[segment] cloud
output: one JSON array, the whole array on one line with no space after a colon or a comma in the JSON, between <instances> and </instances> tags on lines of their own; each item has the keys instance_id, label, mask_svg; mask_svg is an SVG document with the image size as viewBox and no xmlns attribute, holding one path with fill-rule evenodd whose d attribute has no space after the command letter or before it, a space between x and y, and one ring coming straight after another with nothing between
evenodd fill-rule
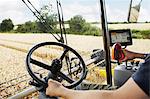
<instances>
[{"instance_id":1,"label":"cloud","mask_svg":"<svg viewBox=\"0 0 150 99\"><path fill-rule=\"evenodd\" d=\"M129 8L128 7L124 8L122 7L118 8L120 7L115 7L108 5L106 5L107 13L107 18L109 22L119 22L117 21L122 22L127 21L128 16L128 12ZM149 12L150 8L150 7L142 5L140 11L138 19L138 22L143 22L150 21L150 10Z\"/></svg>"},{"instance_id":2,"label":"cloud","mask_svg":"<svg viewBox=\"0 0 150 99\"><path fill-rule=\"evenodd\" d=\"M29 20L33 20L34 18L32 13L30 13L30 12L21 0L0 0L0 19L1 21L8 18L12 19L15 25L16 24L23 23ZM36 6L40 3L36 2L39 0L32 0Z\"/></svg>"},{"instance_id":3,"label":"cloud","mask_svg":"<svg viewBox=\"0 0 150 99\"><path fill-rule=\"evenodd\" d=\"M141 8L138 21L142 22L149 21L150 21L150 11L149 10L142 7Z\"/></svg>"},{"instance_id":4,"label":"cloud","mask_svg":"<svg viewBox=\"0 0 150 99\"><path fill-rule=\"evenodd\" d=\"M119 9L115 7L111 7L108 5L106 5L107 17L108 21L111 22L119 22L117 21L122 22L127 21L128 11L128 9Z\"/></svg>"},{"instance_id":5,"label":"cloud","mask_svg":"<svg viewBox=\"0 0 150 99\"><path fill-rule=\"evenodd\" d=\"M64 15L65 20L68 20L72 17L76 15L81 15L88 21L100 21L100 10L99 1L97 0L98 1L92 0L94 1L82 0L71 0L73 1L62 0L62 4ZM34 20L36 19L33 15L21 0L0 0L0 23L3 19L10 18L11 18L15 24L23 23L29 20ZM127 5L124 5L122 3L121 7L119 4L114 4L119 6L115 6L109 2L108 2L106 6L107 10L107 14L108 20L109 22L116 21L127 21L128 9L128 5L127 7L123 7ZM148 0L147 1L145 4L144 2L141 8L139 19L139 21L150 21L150 11L149 13L150 8L149 5L145 6L146 3L147 4ZM49 2L53 4L55 12L57 13L56 8L56 1L54 0L31 0L31 2L36 6L34 7L39 8L43 5L48 4Z\"/></svg>"},{"instance_id":6,"label":"cloud","mask_svg":"<svg viewBox=\"0 0 150 99\"><path fill-rule=\"evenodd\" d=\"M65 5L65 3L63 9L66 20L67 20L76 15L82 15L83 17L84 18L88 21L99 21L100 17L99 15L100 15L99 9L99 5L100 4L96 3L93 5L85 5L81 3L74 1L73 0L72 4Z\"/></svg>"}]
</instances>

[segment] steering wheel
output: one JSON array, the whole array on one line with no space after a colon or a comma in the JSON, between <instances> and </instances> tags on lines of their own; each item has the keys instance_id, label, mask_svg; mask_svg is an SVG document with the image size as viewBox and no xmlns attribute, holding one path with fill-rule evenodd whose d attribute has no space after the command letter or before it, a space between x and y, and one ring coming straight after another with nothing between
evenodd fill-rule
<instances>
[{"instance_id":1,"label":"steering wheel","mask_svg":"<svg viewBox=\"0 0 150 99\"><path fill-rule=\"evenodd\" d=\"M41 78L41 80L33 70L34 67L31 67L34 65L35 67L39 67L51 73L49 74L54 76L53 77L52 79L57 80L54 78L61 79L60 83L63 80L69 84L67 85L63 85L68 88L73 88L80 84L85 78L87 73L86 71L86 67L84 62L82 58L75 50L68 46L64 44L55 42L42 42L44 43L40 43L31 48L28 53L26 59L26 67L29 74L33 79L34 80L39 84L43 86L48 86L48 82ZM44 57L40 58L40 62L39 60L35 59L35 57L40 57L40 55L36 54L39 52L36 50L41 48L41 46L44 50L44 51L42 50L43 53L46 49L49 52L50 49L56 49L56 50L55 52L52 52L52 54L56 54L56 53L60 56L55 57L55 59L49 59L49 63L48 64L43 62L41 62L41 59ZM56 52L59 50L63 51L62 52L61 54ZM80 77L75 77L76 75L80 75ZM46 47L48 46L53 46L51 47ZM50 79L51 79L51 77L47 78ZM59 48L54 48L57 47ZM75 62L72 62L73 61ZM67 63L64 63L65 62Z\"/></svg>"}]
</instances>

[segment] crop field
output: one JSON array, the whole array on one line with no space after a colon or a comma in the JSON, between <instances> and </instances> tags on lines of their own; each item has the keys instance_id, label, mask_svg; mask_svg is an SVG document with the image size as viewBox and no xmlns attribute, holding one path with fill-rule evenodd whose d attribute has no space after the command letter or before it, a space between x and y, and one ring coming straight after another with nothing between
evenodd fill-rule
<instances>
[{"instance_id":1,"label":"crop field","mask_svg":"<svg viewBox=\"0 0 150 99\"><path fill-rule=\"evenodd\" d=\"M6 87L11 84L7 83L9 81L15 78L19 77L23 76L21 79L21 80L19 78L16 80L14 81L20 82L20 81L26 78L30 79L30 77L26 74L28 74L26 68L25 61L27 53L31 47L32 48L35 44L46 41L57 41L49 34L2 34L1 32L0 37L0 98L2 97L8 93L4 88L8 88ZM68 41L68 45L77 51L83 58L86 62L89 59L93 49L103 49L103 41L102 37L88 36L71 35L67 35ZM133 41L133 45L126 48L128 49L139 52L143 52L144 53L149 52L150 48L150 40L148 39L134 39ZM89 80L98 83L98 82L101 83L105 80L101 76L97 70L97 68L93 70L90 70L87 79ZM45 57L43 52L39 54L37 51L36 57L41 57L43 58L48 56L46 55ZM28 86L27 82L25 82L20 85L15 86L15 89L19 88L22 86ZM15 83L17 82L13 82L11 83Z\"/></svg>"},{"instance_id":2,"label":"crop field","mask_svg":"<svg viewBox=\"0 0 150 99\"><path fill-rule=\"evenodd\" d=\"M107 26L111 29L125 29L138 30L149 30L150 28L150 23L131 23L129 24L110 24ZM101 28L101 25L99 24L91 24L94 26Z\"/></svg>"},{"instance_id":3,"label":"crop field","mask_svg":"<svg viewBox=\"0 0 150 99\"><path fill-rule=\"evenodd\" d=\"M134 30L132 29L137 30L149 30L150 28L150 23L132 23L130 24L109 24L109 28L112 29L129 29Z\"/></svg>"}]
</instances>

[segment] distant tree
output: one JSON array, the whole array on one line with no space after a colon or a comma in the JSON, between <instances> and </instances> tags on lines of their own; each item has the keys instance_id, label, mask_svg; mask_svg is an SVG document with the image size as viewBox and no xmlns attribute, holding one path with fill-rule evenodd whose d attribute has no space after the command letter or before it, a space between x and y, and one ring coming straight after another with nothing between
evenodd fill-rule
<instances>
[{"instance_id":1,"label":"distant tree","mask_svg":"<svg viewBox=\"0 0 150 99\"><path fill-rule=\"evenodd\" d=\"M54 13L52 13L51 8L48 6L46 5L42 7L39 12L41 13L39 14L43 17L40 17L39 16L40 20L39 19L34 22L28 21L29 22L25 22L25 24L22 24L18 25L18 27L16 31L17 32L25 33L30 32L34 33L45 32L50 32L52 29L49 27L53 27L51 28L56 29L57 23L58 23L57 20L57 15ZM44 26L42 25L45 24Z\"/></svg>"},{"instance_id":2,"label":"distant tree","mask_svg":"<svg viewBox=\"0 0 150 99\"><path fill-rule=\"evenodd\" d=\"M0 30L3 32L7 32L13 29L14 25L11 19L4 19L0 25Z\"/></svg>"},{"instance_id":3,"label":"distant tree","mask_svg":"<svg viewBox=\"0 0 150 99\"><path fill-rule=\"evenodd\" d=\"M86 20L80 15L77 15L75 16L69 20L70 31L71 30L73 32L83 32L84 25L86 24Z\"/></svg>"},{"instance_id":4,"label":"distant tree","mask_svg":"<svg viewBox=\"0 0 150 99\"><path fill-rule=\"evenodd\" d=\"M29 32L27 33L32 32L33 33L38 32L37 27L38 29L36 22L35 22L27 21L29 22L25 22L25 24L22 24L18 25L18 27L16 31L17 32L26 33Z\"/></svg>"},{"instance_id":5,"label":"distant tree","mask_svg":"<svg viewBox=\"0 0 150 99\"><path fill-rule=\"evenodd\" d=\"M35 22L28 21L28 23L27 21L24 25L24 29L25 27L26 32L36 32L37 26Z\"/></svg>"},{"instance_id":6,"label":"distant tree","mask_svg":"<svg viewBox=\"0 0 150 99\"><path fill-rule=\"evenodd\" d=\"M86 35L90 35L97 36L101 35L100 29L99 28L95 26L91 26L91 24L90 23L86 23L83 27L83 34Z\"/></svg>"},{"instance_id":7,"label":"distant tree","mask_svg":"<svg viewBox=\"0 0 150 99\"><path fill-rule=\"evenodd\" d=\"M38 28L39 31L42 32L47 32L51 31L51 30L50 26L51 27L54 29L56 29L58 21L57 23L57 14L56 14L51 10L52 8L51 7L53 6L48 6L46 5L42 7L40 11L40 12L42 16L41 18L40 16L40 20L45 20L41 22L45 24L45 26L42 25L44 24L40 24L42 23L38 20L36 21Z\"/></svg>"},{"instance_id":8,"label":"distant tree","mask_svg":"<svg viewBox=\"0 0 150 99\"><path fill-rule=\"evenodd\" d=\"M25 32L24 24L19 24L16 30L16 32L22 33L26 33Z\"/></svg>"}]
</instances>

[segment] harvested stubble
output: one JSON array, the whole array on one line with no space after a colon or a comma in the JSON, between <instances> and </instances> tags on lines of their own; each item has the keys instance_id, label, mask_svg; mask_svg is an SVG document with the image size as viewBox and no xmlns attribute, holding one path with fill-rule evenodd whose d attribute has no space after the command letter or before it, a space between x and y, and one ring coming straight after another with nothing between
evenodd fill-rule
<instances>
[{"instance_id":1,"label":"harvested stubble","mask_svg":"<svg viewBox=\"0 0 150 99\"><path fill-rule=\"evenodd\" d=\"M9 45L13 43L9 43L9 44L5 42L5 44L1 44L2 48L1 46L0 49L2 53L0 53L2 58L0 59L4 58L3 62L5 63L2 63L1 61L1 68L2 74L0 74L1 78L1 83L6 81L6 82L11 79L14 78L18 77L24 74L26 74L25 64L24 63L26 62L24 62L26 55L27 49L20 47L21 46L17 47L11 46L12 45ZM4 98L6 98L11 95L15 94L17 93L12 93L17 91L18 92L17 90L21 90L22 88L25 89L22 87L28 86L27 81L29 80L25 80L25 81L19 84L15 84L11 83L11 85L8 85L8 83L4 83L7 85L3 86L5 85L3 84L0 96ZM48 54L41 54L37 52L36 53L35 51L34 56L38 57L37 56L44 59L45 58L49 58ZM16 83L18 82L18 79L14 81L16 81L17 82L13 82ZM56 56L52 56L50 58L54 57ZM7 68L5 67L6 65L7 63ZM5 89L3 91L3 88L7 88ZM30 95L30 97L32 96L34 95ZM59 50L61 50L60 48ZM24 82L25 84L23 84ZM10 59L7 59L8 58Z\"/></svg>"},{"instance_id":2,"label":"harvested stubble","mask_svg":"<svg viewBox=\"0 0 150 99\"><path fill-rule=\"evenodd\" d=\"M26 35L18 34L11 34L13 35L7 34L3 34L1 35L0 36L0 83L7 81L13 78L17 78L17 77L27 73L25 66L25 62L26 54L31 47L36 43L38 43L44 41L56 41L53 39L49 39L52 38L50 35L42 34L30 34ZM81 57L83 55L85 55L85 56L90 54L89 51L92 51L90 50L95 49L102 48L103 46L101 37L85 36L81 36L69 35L68 40L69 38L69 46L71 46L73 48L80 50L82 49L82 51L77 51L81 53ZM129 49L134 50L141 52L145 52L149 51L150 47L149 44L150 40L133 40L133 46L129 47ZM106 79L102 77L102 76L97 68L90 70L88 75L86 79L96 83L102 82ZM36 56L43 57L43 58L47 56L48 55L42 55L36 54ZM27 41L22 41L22 40L26 40ZM86 60L86 56L84 59ZM17 85L16 87L18 88Z\"/></svg>"}]
</instances>

